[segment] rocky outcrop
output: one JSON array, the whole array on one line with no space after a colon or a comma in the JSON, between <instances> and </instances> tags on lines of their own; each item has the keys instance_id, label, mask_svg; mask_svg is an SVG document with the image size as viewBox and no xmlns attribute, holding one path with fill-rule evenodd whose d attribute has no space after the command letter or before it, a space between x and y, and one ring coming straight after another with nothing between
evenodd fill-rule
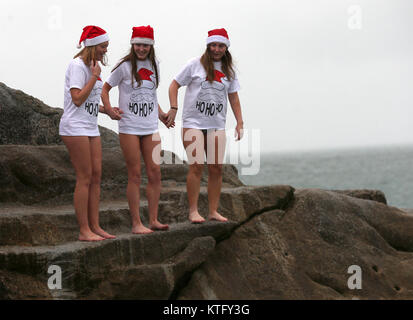
<instances>
[{"instance_id":1,"label":"rocky outcrop","mask_svg":"<svg viewBox=\"0 0 413 320\"><path fill-rule=\"evenodd\" d=\"M46 203L70 203L72 199L72 194L75 186L76 178L66 147L62 145L42 146L14 145L0 145L0 203L19 203L23 204ZM127 170L120 146L102 148L102 199L116 199L125 197L127 181ZM187 165L181 164L167 164L161 165L162 183L165 188L170 187L185 186L188 169ZM239 180L237 170L234 166L224 165L223 187L242 186L242 182ZM142 194L145 195L145 186L147 182L145 167L142 160ZM207 170L204 170L202 184L207 185Z\"/></svg>"},{"instance_id":2,"label":"rocky outcrop","mask_svg":"<svg viewBox=\"0 0 413 320\"><path fill-rule=\"evenodd\" d=\"M372 200L383 203L383 204L387 204L387 201L385 195L382 191L378 190L368 190L364 189L362 190L331 190L333 191L342 194L361 199L370 200Z\"/></svg>"},{"instance_id":3,"label":"rocky outcrop","mask_svg":"<svg viewBox=\"0 0 413 320\"><path fill-rule=\"evenodd\" d=\"M186 212L181 209L181 199L162 201L160 205L161 221L171 223L171 229L166 232L158 232L148 235L134 235L130 233L130 220L126 202L112 201L101 204L101 224L108 231L118 235L117 239L94 243L84 243L76 241L77 225L73 210L70 206L25 207L21 206L0 208L0 270L14 273L15 277L24 277L42 285L40 292L48 292L50 296L40 295L36 298L79 298L166 299L177 295L180 290L187 282L193 271L203 263L214 250L216 243L231 236L234 229L242 219L253 216L268 208L285 206L293 193L292 187L282 186L260 188L242 187L225 189L223 193L224 198L233 200L225 203L224 208L233 211L234 220L228 223L210 222L200 225L193 225L187 222ZM3 298L31 298L32 288L23 286L16 289L5 277ZM63 274L62 280L63 290L47 290L48 268L53 265L59 266ZM147 215L147 206L144 201L142 213L145 222ZM274 197L271 202L264 192L270 190ZM260 206L254 208L249 205L252 201ZM207 196L204 190L200 197Z\"/></svg>"},{"instance_id":4,"label":"rocky outcrop","mask_svg":"<svg viewBox=\"0 0 413 320\"><path fill-rule=\"evenodd\" d=\"M21 91L10 88L0 81L0 145L8 145L12 144L23 145L43 145L62 144L58 131L60 119L64 109L58 108L51 108L38 99L28 95ZM99 127L102 138L102 144L105 148L119 145L116 135L107 128Z\"/></svg>"},{"instance_id":5,"label":"rocky outcrop","mask_svg":"<svg viewBox=\"0 0 413 320\"><path fill-rule=\"evenodd\" d=\"M267 211L240 225L234 230L230 238L220 242L208 259L193 275L187 286L177 296L181 299L373 299L413 299L413 217L396 208L387 206L378 202L355 198L333 192L311 189L295 191L293 200L285 210L273 210ZM348 274L348 268L353 265L360 266L362 273L362 290L353 290L348 287L348 280L353 273Z\"/></svg>"},{"instance_id":6,"label":"rocky outcrop","mask_svg":"<svg viewBox=\"0 0 413 320\"><path fill-rule=\"evenodd\" d=\"M2 298L28 298L85 299L93 298L130 299L398 299L411 299L413 295L413 233L413 215L376 201L360 199L335 192L314 189L296 190L287 186L229 188L224 190L221 205L222 211L233 212L230 223L207 222L201 225L192 225L186 222L186 213L180 203L184 199L171 197L160 204L161 220L171 223L171 230L143 236L130 234L129 214L126 203L110 201L101 205L102 226L117 235L118 239L97 243L83 243L76 241L77 227L71 206L53 207L25 207L3 208L0 212L0 277ZM52 264L62 268L63 290L48 290L48 268ZM351 290L348 286L348 267L358 265L362 271L362 290ZM29 286L19 286L10 279L24 279ZM143 203L142 217L147 217L147 205ZM204 190L200 197L207 196ZM171 195L169 189L164 195Z\"/></svg>"},{"instance_id":7,"label":"rocky outcrop","mask_svg":"<svg viewBox=\"0 0 413 320\"><path fill-rule=\"evenodd\" d=\"M413 299L413 213L388 206L384 194L376 190L343 190L295 189L290 186L245 186L239 181L236 168L227 164L224 168L224 181L219 210L231 220L227 223L209 222L194 226L187 221L188 204L185 183L188 168L186 164L162 165L162 190L159 211L160 220L170 224L170 230L146 235L131 235L130 217L125 194L127 179L126 169L116 134L108 130L103 149L102 199L100 209L101 224L106 230L117 235L116 239L93 243L77 242L78 227L71 203L75 177L67 152L57 136L59 110L49 108L38 100L0 84L0 245L0 299L353 299ZM349 289L349 266L358 266L361 270L362 289ZM48 287L50 266L58 266L62 273L62 289ZM142 220L147 223L148 210L145 195L146 176L143 169L141 212ZM201 214L206 215L208 199L205 174L199 200ZM22 121L21 131L16 129L18 121Z\"/></svg>"}]
</instances>

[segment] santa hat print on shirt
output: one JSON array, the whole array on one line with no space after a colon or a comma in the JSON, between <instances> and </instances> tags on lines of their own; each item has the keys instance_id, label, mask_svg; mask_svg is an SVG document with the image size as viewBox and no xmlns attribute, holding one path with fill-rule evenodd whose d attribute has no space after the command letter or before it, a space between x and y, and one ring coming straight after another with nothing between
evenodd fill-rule
<instances>
[{"instance_id":1,"label":"santa hat print on shirt","mask_svg":"<svg viewBox=\"0 0 413 320\"><path fill-rule=\"evenodd\" d=\"M224 78L225 78L225 74L221 72L218 70L214 70L214 78L212 83L210 82L208 78L206 78L206 80L201 83L201 88L204 89L215 89L221 91L223 91L225 87L221 79Z\"/></svg>"},{"instance_id":2,"label":"santa hat print on shirt","mask_svg":"<svg viewBox=\"0 0 413 320\"><path fill-rule=\"evenodd\" d=\"M227 31L223 28L219 29L215 29L208 31L208 37L206 41L207 45L214 42L224 43L228 48L230 45L230 43Z\"/></svg>"},{"instance_id":3,"label":"santa hat print on shirt","mask_svg":"<svg viewBox=\"0 0 413 320\"><path fill-rule=\"evenodd\" d=\"M147 26L133 27L133 31L130 43L133 44L143 44L154 45L154 32L153 28L149 25Z\"/></svg>"},{"instance_id":4,"label":"santa hat print on shirt","mask_svg":"<svg viewBox=\"0 0 413 320\"><path fill-rule=\"evenodd\" d=\"M108 35L105 30L99 27L90 25L83 28L83 31L77 47L80 49L81 47L81 42L86 47L90 46L94 46L104 42L109 41L109 39Z\"/></svg>"},{"instance_id":5,"label":"santa hat print on shirt","mask_svg":"<svg viewBox=\"0 0 413 320\"><path fill-rule=\"evenodd\" d=\"M216 82L222 83L221 78L224 78L225 76L226 75L218 70L214 70L214 77L213 81L218 81ZM209 80L208 77L207 80Z\"/></svg>"},{"instance_id":6,"label":"santa hat print on shirt","mask_svg":"<svg viewBox=\"0 0 413 320\"><path fill-rule=\"evenodd\" d=\"M151 78L152 74L153 76L154 74L152 71L145 68L140 68L142 69L139 69L138 73L142 82L141 86L138 88L143 88L152 89L155 87L155 83L154 82Z\"/></svg>"}]
</instances>

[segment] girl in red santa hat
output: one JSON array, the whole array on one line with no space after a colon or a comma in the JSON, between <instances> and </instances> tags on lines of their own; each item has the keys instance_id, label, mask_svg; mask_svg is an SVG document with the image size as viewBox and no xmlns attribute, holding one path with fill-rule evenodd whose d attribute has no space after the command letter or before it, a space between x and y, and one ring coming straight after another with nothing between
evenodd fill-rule
<instances>
[{"instance_id":1,"label":"girl in red santa hat","mask_svg":"<svg viewBox=\"0 0 413 320\"><path fill-rule=\"evenodd\" d=\"M206 220L198 213L198 200L205 155L207 159L208 171L208 185L209 219L224 222L228 219L217 213L222 183L222 166L226 145L225 127L227 108L227 96L230 102L234 115L237 121L236 132L236 139L240 140L242 136L243 123L239 97L237 92L240 88L234 69L231 55L229 51L230 42L226 30L222 28L209 31L206 43L207 47L203 55L189 61L172 82L169 89L170 109L167 115L167 126L174 121L178 107L178 89L182 86L187 86L183 106L183 122L182 139L188 157L189 167L187 178L187 189L189 204L189 220L194 223L201 223Z\"/></svg>"},{"instance_id":2,"label":"girl in red santa hat","mask_svg":"<svg viewBox=\"0 0 413 320\"><path fill-rule=\"evenodd\" d=\"M167 230L169 226L158 221L158 208L161 186L160 155L161 148L160 143L160 136L158 130L158 118L166 124L166 115L161 109L158 103L156 91L160 80L160 74L159 65L155 55L154 42L154 32L151 26L133 27L130 52L118 63L105 83L102 92L102 100L106 112L112 119L119 120L119 137L128 172L127 196L132 220L132 232L138 234L150 233L156 230ZM145 227L141 221L139 211L141 175L141 152L144 160L148 179L146 194L148 200L149 220L149 228ZM117 119L118 113L110 104L109 91L117 85L119 90L119 107L123 112L121 119ZM169 127L174 126L174 122L170 120Z\"/></svg>"},{"instance_id":3,"label":"girl in red santa hat","mask_svg":"<svg viewBox=\"0 0 413 320\"><path fill-rule=\"evenodd\" d=\"M110 38L104 30L96 26L87 26L83 29L78 48L83 42L84 47L74 58L68 66L65 77L64 96L64 110L59 127L59 133L69 152L70 157L76 173L76 184L74 194L74 206L80 229L79 240L84 241L98 241L116 237L104 231L99 225L99 206L102 152L100 135L97 122L98 112L104 112L103 107L99 105L102 86L100 63L106 66L106 54Z\"/></svg>"}]
</instances>

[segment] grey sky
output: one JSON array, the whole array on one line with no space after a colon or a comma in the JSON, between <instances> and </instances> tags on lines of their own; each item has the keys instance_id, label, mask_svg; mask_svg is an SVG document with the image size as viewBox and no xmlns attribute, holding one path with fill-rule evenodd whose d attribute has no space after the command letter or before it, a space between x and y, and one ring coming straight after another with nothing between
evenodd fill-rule
<instances>
[{"instance_id":1,"label":"grey sky","mask_svg":"<svg viewBox=\"0 0 413 320\"><path fill-rule=\"evenodd\" d=\"M411 87L413 83L413 44L412 40L413 2L409 0L346 0L222 1L146 1L2 1L0 3L0 33L3 44L0 53L0 80L11 87L20 89L55 107L62 107L64 74L68 63L77 51L76 46L84 25L95 24L105 29L111 38L108 55L110 66L103 69L103 78L107 78L113 65L128 51L132 26L151 24L155 30L155 47L161 63L161 82L158 92L159 102L165 111L169 108L167 89L174 76L190 58L201 54L204 50L207 31L217 27L224 27L228 30L231 42L230 50L236 61L241 88L240 95L246 129L261 129L262 151L332 148L369 145L413 143L413 91ZM117 124L105 116L99 116L99 123L116 130ZM229 108L227 128L235 127L234 116ZM111 103L117 105L117 90L112 90ZM182 104L184 91L180 90L180 100Z\"/></svg>"}]
</instances>

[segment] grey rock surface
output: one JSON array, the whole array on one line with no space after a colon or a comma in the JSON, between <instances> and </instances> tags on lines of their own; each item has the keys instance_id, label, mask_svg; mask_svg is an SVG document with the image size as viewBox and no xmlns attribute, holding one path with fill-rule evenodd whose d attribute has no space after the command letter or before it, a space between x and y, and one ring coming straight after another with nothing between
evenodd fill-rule
<instances>
[{"instance_id":1,"label":"grey rock surface","mask_svg":"<svg viewBox=\"0 0 413 320\"><path fill-rule=\"evenodd\" d=\"M59 134L59 124L63 109L59 108L51 108L38 99L26 94L22 91L13 89L0 82L0 145L4 144L21 145L45 145L62 144ZM116 133L104 127L99 127L102 139L102 145L105 147L113 147L119 145Z\"/></svg>"}]
</instances>

